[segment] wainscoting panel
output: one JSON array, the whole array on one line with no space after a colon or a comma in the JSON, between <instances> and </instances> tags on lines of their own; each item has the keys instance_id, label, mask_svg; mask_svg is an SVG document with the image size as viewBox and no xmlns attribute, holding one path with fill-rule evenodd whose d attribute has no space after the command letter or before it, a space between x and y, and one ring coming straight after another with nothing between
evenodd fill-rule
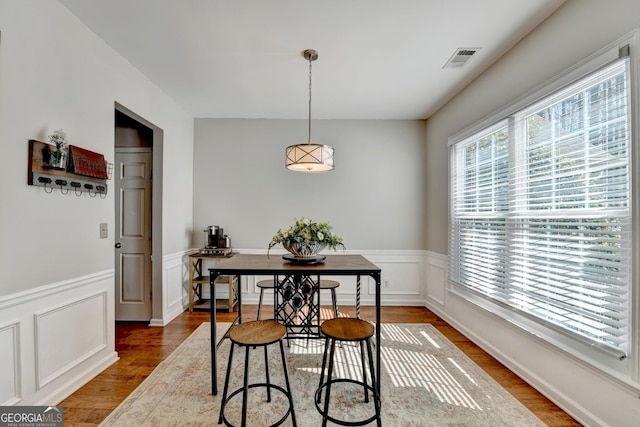
<instances>
[{"instance_id":1,"label":"wainscoting panel","mask_svg":"<svg viewBox=\"0 0 640 427\"><path fill-rule=\"evenodd\" d=\"M433 253L429 253L426 262L426 291L428 299L442 306L445 306L447 269L448 269L447 262L448 262L447 257Z\"/></svg>"},{"instance_id":2,"label":"wainscoting panel","mask_svg":"<svg viewBox=\"0 0 640 427\"><path fill-rule=\"evenodd\" d=\"M166 270L165 281L168 284L172 284L181 283L185 276L184 273L184 267L182 263L178 263L169 266ZM174 286L167 286L166 293L166 306L169 310L177 304L181 304L183 295L182 288Z\"/></svg>"},{"instance_id":3,"label":"wainscoting panel","mask_svg":"<svg viewBox=\"0 0 640 427\"><path fill-rule=\"evenodd\" d=\"M107 298L106 291L102 293L78 300L34 315L35 328L37 388L39 389L97 353L107 347Z\"/></svg>"},{"instance_id":4,"label":"wainscoting panel","mask_svg":"<svg viewBox=\"0 0 640 427\"><path fill-rule=\"evenodd\" d=\"M366 254L367 258L382 270L381 277L382 288L381 292L383 304L391 305L424 305L423 276L423 261L422 252L412 252L404 251L400 253L396 252L392 253ZM368 298L365 300L375 303L375 282L369 278ZM409 304L410 300L415 303Z\"/></svg>"},{"instance_id":5,"label":"wainscoting panel","mask_svg":"<svg viewBox=\"0 0 640 427\"><path fill-rule=\"evenodd\" d=\"M172 256L164 257L163 260L163 308L162 323L152 321L151 326L164 326L184 311L184 309L188 304L188 274L189 268L188 264L189 260L185 253L180 253Z\"/></svg>"},{"instance_id":6,"label":"wainscoting panel","mask_svg":"<svg viewBox=\"0 0 640 427\"><path fill-rule=\"evenodd\" d=\"M5 406L17 403L21 399L20 374L20 358L19 323L15 322L0 327L0 349L3 349L0 353L0 382L3 386L0 389L0 405Z\"/></svg>"},{"instance_id":7,"label":"wainscoting panel","mask_svg":"<svg viewBox=\"0 0 640 427\"><path fill-rule=\"evenodd\" d=\"M22 292L0 297L0 401L0 405L52 405L58 403L117 360L115 349L114 288L114 270L102 272L45 285Z\"/></svg>"}]
</instances>

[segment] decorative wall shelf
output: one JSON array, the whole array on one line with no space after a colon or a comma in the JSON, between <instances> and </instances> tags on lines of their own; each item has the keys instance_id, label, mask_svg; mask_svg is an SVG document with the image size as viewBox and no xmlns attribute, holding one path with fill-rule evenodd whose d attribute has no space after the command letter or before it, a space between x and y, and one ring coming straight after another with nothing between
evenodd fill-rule
<instances>
[{"instance_id":1,"label":"decorative wall shelf","mask_svg":"<svg viewBox=\"0 0 640 427\"><path fill-rule=\"evenodd\" d=\"M68 164L76 171L83 171L84 173L77 173L69 171L69 165L66 170L50 168L46 159L51 145L35 140L29 140L29 152L28 185L44 187L45 192L50 193L57 189L66 194L70 191L79 196L86 191L92 198L99 194L103 199L107 194L108 187L106 182L109 177L110 165L104 162L103 156L71 145L70 150L75 150L74 155L69 155ZM85 175L86 173L105 177L105 179Z\"/></svg>"}]
</instances>

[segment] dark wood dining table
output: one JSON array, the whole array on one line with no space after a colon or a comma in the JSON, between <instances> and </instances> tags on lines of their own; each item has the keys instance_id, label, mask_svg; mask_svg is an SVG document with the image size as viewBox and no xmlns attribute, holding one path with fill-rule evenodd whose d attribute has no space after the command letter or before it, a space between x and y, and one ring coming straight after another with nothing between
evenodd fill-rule
<instances>
[{"instance_id":1,"label":"dark wood dining table","mask_svg":"<svg viewBox=\"0 0 640 427\"><path fill-rule=\"evenodd\" d=\"M361 255L329 255L321 262L313 264L303 264L286 261L279 255L234 254L233 257L223 260L214 267L209 269L211 295L215 295L214 283L218 276L229 275L238 277L238 315L233 324L242 322L242 276L253 275L292 276L296 275L317 276L356 276L356 316L360 318L361 276L371 276L375 282L375 331L376 343L375 348L377 389L380 393L380 369L381 365L380 350L380 317L381 298L380 294L381 286L381 269ZM217 339L216 326L216 309L215 298L212 298L210 308L211 336L211 360L212 394L216 396L218 392L217 381L217 350L220 344Z\"/></svg>"}]
</instances>

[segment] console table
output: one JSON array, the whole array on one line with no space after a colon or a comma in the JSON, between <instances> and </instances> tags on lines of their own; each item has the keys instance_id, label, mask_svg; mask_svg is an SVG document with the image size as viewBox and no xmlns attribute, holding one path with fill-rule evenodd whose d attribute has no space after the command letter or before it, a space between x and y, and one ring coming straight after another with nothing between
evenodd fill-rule
<instances>
[{"instance_id":1,"label":"console table","mask_svg":"<svg viewBox=\"0 0 640 427\"><path fill-rule=\"evenodd\" d=\"M199 251L189 255L189 310L191 313L196 306L196 302L200 302L196 307L203 309L210 309L210 303L202 299L202 286L210 283L210 276L202 274L204 260L215 260L217 263L234 255L219 255L203 254ZM238 277L233 275L218 276L215 281L216 285L228 285L228 299L220 299L217 303L219 308L227 309L231 313L238 302ZM215 300L215 289L212 289L211 300Z\"/></svg>"}]
</instances>

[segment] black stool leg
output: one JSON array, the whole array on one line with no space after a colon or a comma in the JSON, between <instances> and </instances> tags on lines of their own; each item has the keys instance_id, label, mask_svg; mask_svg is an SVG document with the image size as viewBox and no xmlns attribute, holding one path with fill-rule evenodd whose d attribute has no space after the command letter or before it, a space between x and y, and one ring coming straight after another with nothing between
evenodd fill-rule
<instances>
[{"instance_id":1,"label":"black stool leg","mask_svg":"<svg viewBox=\"0 0 640 427\"><path fill-rule=\"evenodd\" d=\"M235 344L231 341L229 356L227 369L225 378L225 382L223 394L221 402L218 424L222 424L223 418L223 412L227 397L228 389L228 385L230 377L231 368L233 356L233 352Z\"/></svg>"},{"instance_id":2,"label":"black stool leg","mask_svg":"<svg viewBox=\"0 0 640 427\"><path fill-rule=\"evenodd\" d=\"M269 364L267 352L267 346L265 345L264 347L265 365L266 380L267 386L267 402L271 402L271 390L269 372Z\"/></svg>"},{"instance_id":3,"label":"black stool leg","mask_svg":"<svg viewBox=\"0 0 640 427\"><path fill-rule=\"evenodd\" d=\"M326 427L328 419L329 403L330 399L331 383L333 373L333 369L335 350L335 340L331 338L331 344L329 360L329 366L328 371L326 391L325 398L324 413L323 418L322 427Z\"/></svg>"},{"instance_id":4,"label":"black stool leg","mask_svg":"<svg viewBox=\"0 0 640 427\"><path fill-rule=\"evenodd\" d=\"M370 371L372 388L373 390L373 395L376 417L377 415L376 422L378 427L381 427L381 406L380 397L378 393L377 385L376 381L375 370L372 353L371 344L369 339L367 339L366 342Z\"/></svg>"},{"instance_id":5,"label":"black stool leg","mask_svg":"<svg viewBox=\"0 0 640 427\"><path fill-rule=\"evenodd\" d=\"M361 356L362 370L364 389L365 403L369 402L367 385L367 381L366 368L365 359L364 342L360 340L360 350Z\"/></svg>"},{"instance_id":6,"label":"black stool leg","mask_svg":"<svg viewBox=\"0 0 640 427\"><path fill-rule=\"evenodd\" d=\"M292 392L289 380L288 369L284 347L282 340L280 340L279 343L282 361L286 386L287 388L289 403L291 410L291 414L293 426L297 427L297 424L295 416L293 398Z\"/></svg>"},{"instance_id":7,"label":"black stool leg","mask_svg":"<svg viewBox=\"0 0 640 427\"><path fill-rule=\"evenodd\" d=\"M334 313L335 318L337 318L339 317L339 313L336 295L335 289L333 288L332 287L331 292L332 302Z\"/></svg>"},{"instance_id":8,"label":"black stool leg","mask_svg":"<svg viewBox=\"0 0 640 427\"><path fill-rule=\"evenodd\" d=\"M264 288L260 288L259 302L258 307L257 316L257 320L260 320L261 318L262 305L263 301Z\"/></svg>"},{"instance_id":9,"label":"black stool leg","mask_svg":"<svg viewBox=\"0 0 640 427\"><path fill-rule=\"evenodd\" d=\"M241 426L246 426L247 411L248 393L249 361L249 357L250 347L245 345L246 349L245 354L244 379L243 396L242 413L242 417Z\"/></svg>"},{"instance_id":10,"label":"black stool leg","mask_svg":"<svg viewBox=\"0 0 640 427\"><path fill-rule=\"evenodd\" d=\"M321 387L324 381L324 376L326 364L326 361L329 348L329 338L326 338L325 341L323 356L321 372L320 373L320 380L318 388L321 390L320 386ZM320 391L317 396L316 403L320 403L321 400L321 396L322 392Z\"/></svg>"}]
</instances>

